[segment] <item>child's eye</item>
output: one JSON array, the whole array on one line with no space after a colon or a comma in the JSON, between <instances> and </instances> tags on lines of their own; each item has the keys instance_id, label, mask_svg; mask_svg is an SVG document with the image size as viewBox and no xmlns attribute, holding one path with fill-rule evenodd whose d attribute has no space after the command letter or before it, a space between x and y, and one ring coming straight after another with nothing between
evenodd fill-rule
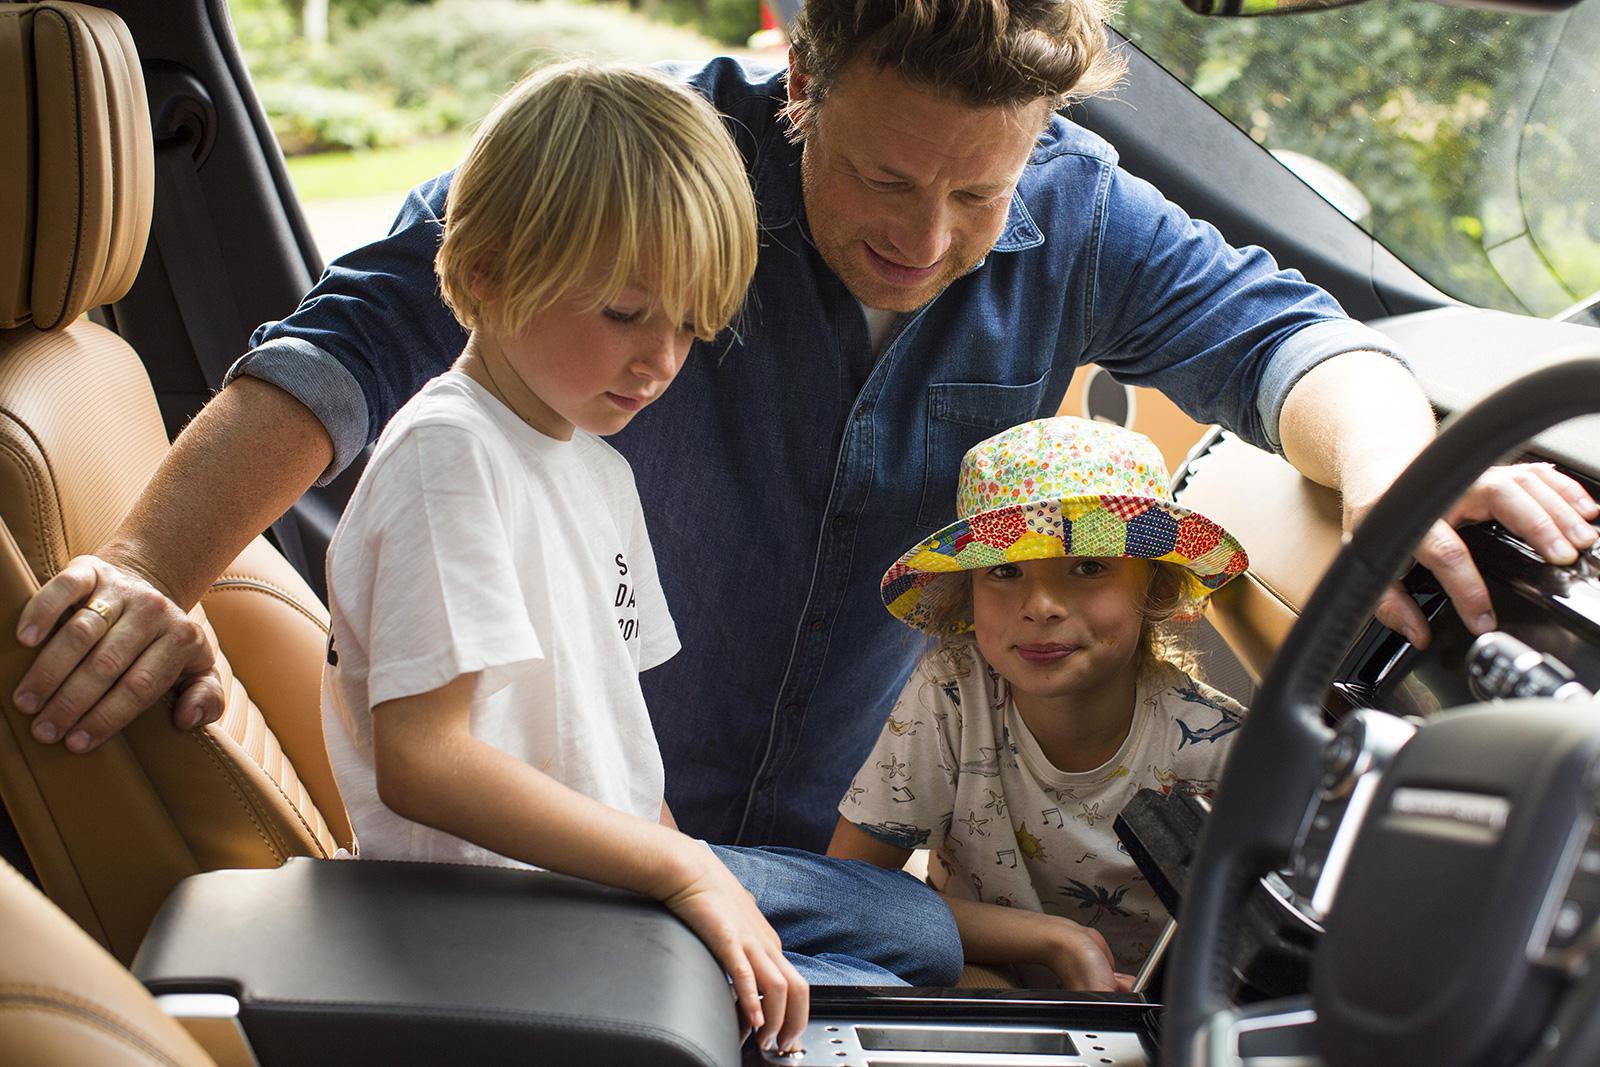
<instances>
[{"instance_id":1,"label":"child's eye","mask_svg":"<svg viewBox=\"0 0 1600 1067\"><path fill-rule=\"evenodd\" d=\"M990 578L1001 580L1007 580L1019 577L1021 573L1020 567L1014 563L1004 563L990 568L987 573Z\"/></svg>"},{"instance_id":2,"label":"child's eye","mask_svg":"<svg viewBox=\"0 0 1600 1067\"><path fill-rule=\"evenodd\" d=\"M628 310L612 307L605 307L603 311L604 316L612 321L624 324L630 324L640 319L641 311L637 309L633 310Z\"/></svg>"},{"instance_id":3,"label":"child's eye","mask_svg":"<svg viewBox=\"0 0 1600 1067\"><path fill-rule=\"evenodd\" d=\"M1074 573L1086 577L1095 577L1104 573L1109 569L1105 563L1095 559L1082 559L1074 567Z\"/></svg>"}]
</instances>

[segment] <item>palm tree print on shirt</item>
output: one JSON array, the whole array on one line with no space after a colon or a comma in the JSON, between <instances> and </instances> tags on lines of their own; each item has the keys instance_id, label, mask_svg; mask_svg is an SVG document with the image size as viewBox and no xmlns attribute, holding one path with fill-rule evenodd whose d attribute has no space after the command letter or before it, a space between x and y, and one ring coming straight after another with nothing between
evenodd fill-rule
<instances>
[{"instance_id":1,"label":"palm tree print on shirt","mask_svg":"<svg viewBox=\"0 0 1600 1067\"><path fill-rule=\"evenodd\" d=\"M1080 910L1089 909L1095 913L1083 924L1092 928L1107 914L1119 917L1129 917L1133 913L1120 905L1129 887L1119 885L1113 892L1100 885L1091 886L1076 879L1069 879L1070 884L1056 887L1065 897L1077 901Z\"/></svg>"}]
</instances>

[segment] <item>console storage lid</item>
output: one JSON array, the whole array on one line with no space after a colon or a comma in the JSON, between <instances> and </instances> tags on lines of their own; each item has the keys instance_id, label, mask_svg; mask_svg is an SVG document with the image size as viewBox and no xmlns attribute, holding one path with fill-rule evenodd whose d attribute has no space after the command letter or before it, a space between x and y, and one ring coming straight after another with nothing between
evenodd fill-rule
<instances>
[{"instance_id":1,"label":"console storage lid","mask_svg":"<svg viewBox=\"0 0 1600 1067\"><path fill-rule=\"evenodd\" d=\"M238 998L240 1021L262 1067L291 1064L534 1063L737 1065L741 1038L728 984L715 960L694 934L658 904L637 895L546 872L455 865L296 858L276 870L226 870L197 875L182 882L161 910L132 967L153 993L223 993Z\"/></svg>"}]
</instances>

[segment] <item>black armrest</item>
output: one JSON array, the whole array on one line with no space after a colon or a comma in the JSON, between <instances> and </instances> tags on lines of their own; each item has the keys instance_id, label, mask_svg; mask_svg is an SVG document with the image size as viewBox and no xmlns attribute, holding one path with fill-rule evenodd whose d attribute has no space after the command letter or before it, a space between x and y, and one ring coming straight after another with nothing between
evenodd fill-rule
<instances>
[{"instance_id":1,"label":"black armrest","mask_svg":"<svg viewBox=\"0 0 1600 1067\"><path fill-rule=\"evenodd\" d=\"M300 859L275 870L216 871L188 878L168 898L133 963L134 972L155 994L225 992L240 1000L240 1020L263 1067L328 1064L531 1063L737 1065L741 1036L728 985L716 962L698 938L660 905L634 894L550 873L441 864Z\"/></svg>"}]
</instances>

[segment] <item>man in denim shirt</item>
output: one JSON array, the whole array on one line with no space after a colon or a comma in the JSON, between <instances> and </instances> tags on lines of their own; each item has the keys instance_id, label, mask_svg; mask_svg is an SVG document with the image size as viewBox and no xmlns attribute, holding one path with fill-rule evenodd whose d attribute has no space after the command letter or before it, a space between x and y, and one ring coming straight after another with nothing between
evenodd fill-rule
<instances>
[{"instance_id":1,"label":"man in denim shirt","mask_svg":"<svg viewBox=\"0 0 1600 1067\"><path fill-rule=\"evenodd\" d=\"M810 0L787 74L757 80L726 59L687 75L726 116L751 170L763 243L745 318L736 333L693 348L674 388L613 440L633 464L684 651L643 678L666 764L670 807L685 830L716 841L824 847L838 803L919 651L877 601L878 579L903 545L953 519L955 476L966 448L1004 427L1055 412L1076 366L1097 361L1126 382L1161 388L1198 421L1221 423L1344 493L1348 524L1359 518L1434 430L1430 408L1386 339L1345 316L1333 299L1256 248L1237 250L1119 167L1109 145L1050 111L1053 105L1107 88L1121 74L1091 3L1011 0L1006 25L991 25L988 0L872 5L863 25L851 0ZM401 404L456 356L464 338L437 296L432 270L449 175L413 190L388 238L337 261L291 317L262 327L223 390L180 441L104 559L77 560L33 601L19 631L90 594L118 603L118 645L128 661L158 635L191 626L182 615L237 552L313 482L344 470ZM1580 489L1541 468L1499 474L1476 487L1461 514L1491 513L1529 532L1552 559L1573 559L1593 506ZM208 653L150 656L184 687L175 716L184 726L221 713ZM92 746L137 710L119 685L81 728L72 712L51 706L35 723L76 751ZM1450 563L1447 528L1422 548L1476 629L1487 629L1488 596L1470 563ZM52 645L20 688L48 697L77 657ZM1420 613L1396 597L1379 616L1426 641ZM85 707L106 689L78 672L56 704Z\"/></svg>"}]
</instances>

